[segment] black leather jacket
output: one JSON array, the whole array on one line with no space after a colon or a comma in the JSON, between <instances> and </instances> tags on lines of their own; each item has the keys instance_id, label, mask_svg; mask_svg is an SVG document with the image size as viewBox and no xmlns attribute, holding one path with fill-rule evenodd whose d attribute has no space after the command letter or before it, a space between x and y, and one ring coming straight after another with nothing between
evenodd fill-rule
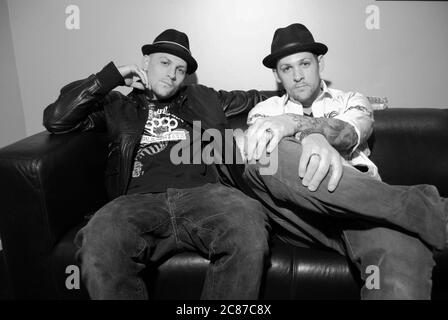
<instances>
[{"instance_id":1,"label":"black leather jacket","mask_svg":"<svg viewBox=\"0 0 448 320\"><path fill-rule=\"evenodd\" d=\"M146 98L144 94L136 90L126 96L111 89L124 84L124 80L112 62L97 73L85 79L73 82L62 88L59 98L44 110L43 125L52 133L59 134L77 131L95 130L108 132L110 142L106 174L106 186L110 200L126 193L130 182L134 157L148 117L148 110L142 100ZM185 120L191 123L195 120L201 121L202 130L213 128L221 131L229 127L227 117L247 112L265 98L260 92L254 90L248 91L218 91L199 85L190 85L181 88L179 94L181 101L180 116ZM248 192L241 178L241 166L233 165L221 165L216 169L226 178L228 182ZM235 146L232 140L232 150L236 155Z\"/></svg>"}]
</instances>

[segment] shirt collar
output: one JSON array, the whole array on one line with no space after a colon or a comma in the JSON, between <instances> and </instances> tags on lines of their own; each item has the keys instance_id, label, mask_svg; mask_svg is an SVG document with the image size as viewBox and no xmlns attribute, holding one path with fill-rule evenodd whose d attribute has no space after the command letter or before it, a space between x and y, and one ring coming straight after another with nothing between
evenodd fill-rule
<instances>
[{"instance_id":1,"label":"shirt collar","mask_svg":"<svg viewBox=\"0 0 448 320\"><path fill-rule=\"evenodd\" d=\"M320 96L319 95L318 99L325 96L326 95L328 95L331 99L333 96L330 90L324 80L321 80L321 88L322 92Z\"/></svg>"}]
</instances>

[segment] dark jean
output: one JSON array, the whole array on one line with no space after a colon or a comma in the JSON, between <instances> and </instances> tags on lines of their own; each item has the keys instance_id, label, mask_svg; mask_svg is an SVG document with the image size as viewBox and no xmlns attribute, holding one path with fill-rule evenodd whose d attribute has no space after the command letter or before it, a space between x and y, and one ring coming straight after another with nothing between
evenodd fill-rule
<instances>
[{"instance_id":1,"label":"dark jean","mask_svg":"<svg viewBox=\"0 0 448 320\"><path fill-rule=\"evenodd\" d=\"M197 251L210 260L201 299L257 299L266 257L268 253L268 238L267 219L262 206L259 202L244 195L241 191L216 183L188 189L167 189L166 193L124 195L108 203L96 213L84 228L79 231L75 239L75 243L79 249L76 255L81 266L82 278L92 299L148 299L148 294L145 284L138 273L148 264L159 262L170 255L182 251Z\"/></svg>"},{"instance_id":2,"label":"dark jean","mask_svg":"<svg viewBox=\"0 0 448 320\"><path fill-rule=\"evenodd\" d=\"M380 272L380 289L368 289L365 284L361 290L361 299L425 299L430 298L432 282L431 277L434 265L433 250L442 250L445 244L446 209L447 201L440 197L436 187L427 185L407 186L392 186L377 180L351 167L345 166L342 178L336 190L332 193L327 190L329 175L324 179L317 191L312 192L302 185L298 173L301 145L295 139L283 139L274 152L278 152L278 170L273 175L260 175L260 164L247 164L244 176L262 202L270 209L268 213L273 221L285 228L295 237L331 248L348 257L359 268L362 279L366 280L371 272L369 266L377 267Z\"/></svg>"}]
</instances>

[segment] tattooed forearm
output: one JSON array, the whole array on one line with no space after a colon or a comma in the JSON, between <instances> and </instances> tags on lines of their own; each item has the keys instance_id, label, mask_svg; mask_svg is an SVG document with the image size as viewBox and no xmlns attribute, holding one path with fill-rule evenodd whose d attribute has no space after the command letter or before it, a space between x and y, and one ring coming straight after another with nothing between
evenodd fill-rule
<instances>
[{"instance_id":1,"label":"tattooed forearm","mask_svg":"<svg viewBox=\"0 0 448 320\"><path fill-rule=\"evenodd\" d=\"M317 132L323 134L331 145L343 155L348 155L356 144L358 139L357 134L353 126L342 120L331 118L317 118L307 117L295 114L288 114L296 124L296 131L299 132L305 131L312 132Z\"/></svg>"}]
</instances>

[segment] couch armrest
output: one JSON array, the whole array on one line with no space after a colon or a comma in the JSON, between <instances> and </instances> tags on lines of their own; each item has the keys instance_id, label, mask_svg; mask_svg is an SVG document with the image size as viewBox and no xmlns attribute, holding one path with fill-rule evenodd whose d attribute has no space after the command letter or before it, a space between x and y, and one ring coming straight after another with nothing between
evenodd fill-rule
<instances>
[{"instance_id":1,"label":"couch armrest","mask_svg":"<svg viewBox=\"0 0 448 320\"><path fill-rule=\"evenodd\" d=\"M15 291L20 290L19 296L29 287L34 287L29 282L35 282L42 277L36 276L35 272L45 272L46 257L60 237L72 227L83 220L83 216L96 210L107 201L104 179L104 173L107 154L107 138L105 134L88 132L62 135L53 135L47 132L42 132L0 149L0 202L2 206L0 213L0 231L7 264Z\"/></svg>"}]
</instances>

